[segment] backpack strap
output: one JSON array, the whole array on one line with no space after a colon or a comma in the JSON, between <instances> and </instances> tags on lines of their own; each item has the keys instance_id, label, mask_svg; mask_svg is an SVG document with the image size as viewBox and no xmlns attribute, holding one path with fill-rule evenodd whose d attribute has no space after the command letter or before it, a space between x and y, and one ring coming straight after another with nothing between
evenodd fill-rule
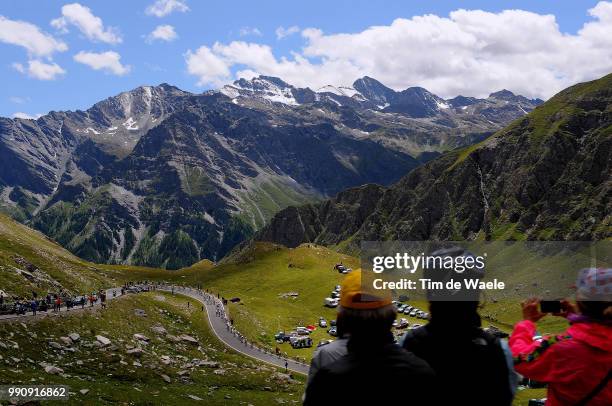
<instances>
[{"instance_id":1,"label":"backpack strap","mask_svg":"<svg viewBox=\"0 0 612 406\"><path fill-rule=\"evenodd\" d=\"M584 406L588 404L592 399L604 389L612 377L612 369L610 369L607 374L589 393L574 406Z\"/></svg>"}]
</instances>

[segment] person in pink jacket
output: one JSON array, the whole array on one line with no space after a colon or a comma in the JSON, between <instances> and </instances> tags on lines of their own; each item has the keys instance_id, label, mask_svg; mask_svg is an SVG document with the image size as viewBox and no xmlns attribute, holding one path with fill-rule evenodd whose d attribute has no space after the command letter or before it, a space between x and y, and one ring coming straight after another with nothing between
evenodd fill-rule
<instances>
[{"instance_id":1,"label":"person in pink jacket","mask_svg":"<svg viewBox=\"0 0 612 406\"><path fill-rule=\"evenodd\" d=\"M508 343L515 359L515 370L527 378L548 384L546 406L568 405L573 406L612 406L612 269L596 268L580 270L577 283L576 306L567 301L562 301L562 312L556 315L566 317L571 325L563 334L536 339L536 322L546 315L539 310L539 300L531 299L522 304L524 320L516 324Z\"/></svg>"}]
</instances>

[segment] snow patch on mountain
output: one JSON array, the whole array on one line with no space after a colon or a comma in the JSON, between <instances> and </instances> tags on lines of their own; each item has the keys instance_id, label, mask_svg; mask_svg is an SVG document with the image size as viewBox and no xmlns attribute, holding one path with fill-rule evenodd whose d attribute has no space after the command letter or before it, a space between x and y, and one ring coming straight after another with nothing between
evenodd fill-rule
<instances>
[{"instance_id":1,"label":"snow patch on mountain","mask_svg":"<svg viewBox=\"0 0 612 406\"><path fill-rule=\"evenodd\" d=\"M139 128L136 121L135 121L133 117L130 116L126 122L122 123L122 126L128 130L135 131L133 130L138 130Z\"/></svg>"},{"instance_id":2,"label":"snow patch on mountain","mask_svg":"<svg viewBox=\"0 0 612 406\"><path fill-rule=\"evenodd\" d=\"M280 79L261 76L248 81L244 79L236 80L232 85L227 85L220 89L220 92L233 99L240 97L253 97L279 103L290 105L297 105L298 103L293 95L294 87L285 83Z\"/></svg>"},{"instance_id":3,"label":"snow patch on mountain","mask_svg":"<svg viewBox=\"0 0 612 406\"><path fill-rule=\"evenodd\" d=\"M320 93L331 93L340 96L349 97L360 96L360 98L364 98L358 91L351 87L347 86L340 86L338 87L330 85L327 85L320 88L315 92Z\"/></svg>"},{"instance_id":4,"label":"snow patch on mountain","mask_svg":"<svg viewBox=\"0 0 612 406\"><path fill-rule=\"evenodd\" d=\"M95 135L99 135L100 133L100 132L91 127L89 127L83 131L86 133L89 133L90 132Z\"/></svg>"},{"instance_id":5,"label":"snow patch on mountain","mask_svg":"<svg viewBox=\"0 0 612 406\"><path fill-rule=\"evenodd\" d=\"M442 101L436 101L436 103L439 109L449 109L450 107L451 106L447 103Z\"/></svg>"},{"instance_id":6,"label":"snow patch on mountain","mask_svg":"<svg viewBox=\"0 0 612 406\"><path fill-rule=\"evenodd\" d=\"M213 224L217 223L215 221L215 220L209 213L205 212L204 215L204 219L210 223Z\"/></svg>"}]
</instances>

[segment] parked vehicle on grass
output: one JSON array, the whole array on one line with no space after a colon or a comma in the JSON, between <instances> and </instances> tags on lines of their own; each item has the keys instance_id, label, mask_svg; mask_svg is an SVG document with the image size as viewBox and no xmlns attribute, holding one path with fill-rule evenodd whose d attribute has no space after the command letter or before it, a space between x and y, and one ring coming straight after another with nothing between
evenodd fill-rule
<instances>
[{"instance_id":1,"label":"parked vehicle on grass","mask_svg":"<svg viewBox=\"0 0 612 406\"><path fill-rule=\"evenodd\" d=\"M337 307L339 303L339 300L336 298L329 297L324 299L324 306L328 307L333 308Z\"/></svg>"},{"instance_id":2,"label":"parked vehicle on grass","mask_svg":"<svg viewBox=\"0 0 612 406\"><path fill-rule=\"evenodd\" d=\"M275 340L279 343L283 343L289 341L292 336L291 334L288 334L282 331L280 331L274 336Z\"/></svg>"},{"instance_id":3,"label":"parked vehicle on grass","mask_svg":"<svg viewBox=\"0 0 612 406\"><path fill-rule=\"evenodd\" d=\"M409 322L404 318L400 319L397 326L395 327L398 329L403 329L408 327L409 326Z\"/></svg>"},{"instance_id":4,"label":"parked vehicle on grass","mask_svg":"<svg viewBox=\"0 0 612 406\"><path fill-rule=\"evenodd\" d=\"M296 349L301 348L307 348L312 347L312 339L309 337L302 336L298 336L296 337L291 337L290 339L290 343L292 347L292 348Z\"/></svg>"}]
</instances>

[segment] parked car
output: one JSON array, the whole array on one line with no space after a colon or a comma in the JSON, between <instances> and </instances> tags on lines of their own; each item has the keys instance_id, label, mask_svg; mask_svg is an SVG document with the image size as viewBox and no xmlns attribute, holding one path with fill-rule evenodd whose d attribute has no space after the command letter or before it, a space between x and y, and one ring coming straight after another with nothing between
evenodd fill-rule
<instances>
[{"instance_id":1,"label":"parked car","mask_svg":"<svg viewBox=\"0 0 612 406\"><path fill-rule=\"evenodd\" d=\"M310 335L311 331L307 327L299 326L294 330L296 331L298 335Z\"/></svg>"},{"instance_id":2,"label":"parked car","mask_svg":"<svg viewBox=\"0 0 612 406\"><path fill-rule=\"evenodd\" d=\"M415 317L417 313L417 311L413 309L409 314L411 317Z\"/></svg>"},{"instance_id":3,"label":"parked car","mask_svg":"<svg viewBox=\"0 0 612 406\"><path fill-rule=\"evenodd\" d=\"M280 331L274 335L274 339L275 339L277 343L286 343L292 337L298 334L294 332L286 333L284 331Z\"/></svg>"},{"instance_id":4,"label":"parked car","mask_svg":"<svg viewBox=\"0 0 612 406\"><path fill-rule=\"evenodd\" d=\"M324 328L328 327L327 326L327 321L323 318L321 317L319 320L319 327Z\"/></svg>"},{"instance_id":5,"label":"parked car","mask_svg":"<svg viewBox=\"0 0 612 406\"><path fill-rule=\"evenodd\" d=\"M399 329L403 329L408 327L409 326L409 322L404 318L403 318L401 319L400 319L396 328Z\"/></svg>"},{"instance_id":6,"label":"parked car","mask_svg":"<svg viewBox=\"0 0 612 406\"><path fill-rule=\"evenodd\" d=\"M339 303L339 300L336 298L329 297L324 299L324 306L328 307L333 308L337 307Z\"/></svg>"},{"instance_id":7,"label":"parked car","mask_svg":"<svg viewBox=\"0 0 612 406\"><path fill-rule=\"evenodd\" d=\"M309 337L299 336L297 337L291 337L290 340L291 347L295 349L300 348L307 348L312 347L312 339Z\"/></svg>"},{"instance_id":8,"label":"parked car","mask_svg":"<svg viewBox=\"0 0 612 406\"><path fill-rule=\"evenodd\" d=\"M336 320L334 319L335 320L330 320L329 324L331 325L329 326L335 327L336 325Z\"/></svg>"},{"instance_id":9,"label":"parked car","mask_svg":"<svg viewBox=\"0 0 612 406\"><path fill-rule=\"evenodd\" d=\"M340 293L335 291L332 291L330 295L331 298L338 299L340 297Z\"/></svg>"},{"instance_id":10,"label":"parked car","mask_svg":"<svg viewBox=\"0 0 612 406\"><path fill-rule=\"evenodd\" d=\"M277 333L274 337L277 343L282 343L286 342L290 340L290 335L282 331L281 331Z\"/></svg>"},{"instance_id":11,"label":"parked car","mask_svg":"<svg viewBox=\"0 0 612 406\"><path fill-rule=\"evenodd\" d=\"M334 327L330 327L329 331L328 329L328 334L335 337L337 336L337 329L334 325Z\"/></svg>"}]
</instances>

